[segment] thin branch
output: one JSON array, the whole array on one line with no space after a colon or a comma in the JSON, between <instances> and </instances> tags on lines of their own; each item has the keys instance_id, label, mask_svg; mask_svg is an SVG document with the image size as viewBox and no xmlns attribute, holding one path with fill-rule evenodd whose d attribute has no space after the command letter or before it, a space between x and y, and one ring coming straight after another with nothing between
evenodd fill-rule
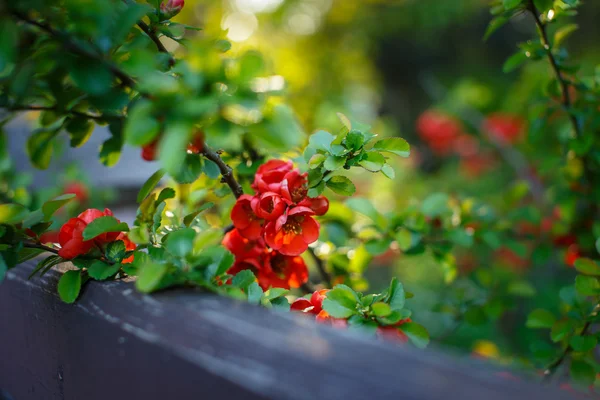
<instances>
[{"instance_id":1,"label":"thin branch","mask_svg":"<svg viewBox=\"0 0 600 400\"><path fill-rule=\"evenodd\" d=\"M111 72L115 76L120 79L123 84L131 88L135 87L135 80L131 77L110 61L95 53L88 50L72 40L68 36L61 32L56 30L49 25L45 23L34 20L28 17L28 16L17 11L11 10L10 13L16 18L30 25L35 26L60 41L67 50L82 57L95 60L105 65Z\"/></svg>"},{"instance_id":2,"label":"thin branch","mask_svg":"<svg viewBox=\"0 0 600 400\"><path fill-rule=\"evenodd\" d=\"M139 21L137 24L140 29L154 42L159 52L161 52L169 55L168 62L170 67L174 66L175 60L171 55L169 51L165 48L163 44L157 36L155 31L143 21Z\"/></svg>"},{"instance_id":3,"label":"thin branch","mask_svg":"<svg viewBox=\"0 0 600 400\"><path fill-rule=\"evenodd\" d=\"M324 283L330 288L331 288L333 283L330 274L326 271L325 266L322 259L319 258L311 247L309 247L308 250L309 253L312 257Z\"/></svg>"},{"instance_id":4,"label":"thin branch","mask_svg":"<svg viewBox=\"0 0 600 400\"><path fill-rule=\"evenodd\" d=\"M244 194L242 186L238 183L233 174L233 169L223 161L217 152L216 152L211 149L204 142L203 148L201 154L209 160L215 163L218 167L222 176L222 182L227 184L230 188L236 198L238 198Z\"/></svg>"},{"instance_id":5,"label":"thin branch","mask_svg":"<svg viewBox=\"0 0 600 400\"><path fill-rule=\"evenodd\" d=\"M26 248L30 248L39 249L58 255L58 250L54 248L49 247L39 243L28 242L24 242L23 245Z\"/></svg>"}]
</instances>

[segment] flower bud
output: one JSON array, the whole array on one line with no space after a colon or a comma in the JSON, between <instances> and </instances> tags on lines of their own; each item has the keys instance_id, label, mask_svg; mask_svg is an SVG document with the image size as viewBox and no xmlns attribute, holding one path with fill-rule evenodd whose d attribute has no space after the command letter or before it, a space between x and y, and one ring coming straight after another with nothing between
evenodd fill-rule
<instances>
[{"instance_id":1,"label":"flower bud","mask_svg":"<svg viewBox=\"0 0 600 400\"><path fill-rule=\"evenodd\" d=\"M182 9L184 5L184 0L167 0L166 2L162 2L160 6L160 11L162 15L163 20L169 19L173 17L179 13Z\"/></svg>"}]
</instances>

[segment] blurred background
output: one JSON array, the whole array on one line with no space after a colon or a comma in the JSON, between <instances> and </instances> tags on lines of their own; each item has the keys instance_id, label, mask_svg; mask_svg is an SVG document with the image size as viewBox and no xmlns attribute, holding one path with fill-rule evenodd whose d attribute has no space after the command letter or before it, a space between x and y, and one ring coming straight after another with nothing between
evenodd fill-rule
<instances>
[{"instance_id":1,"label":"blurred background","mask_svg":"<svg viewBox=\"0 0 600 400\"><path fill-rule=\"evenodd\" d=\"M440 191L464 198L474 196L496 208L500 213L518 201L522 180L551 172L557 165L550 156L538 162L537 154L544 150L544 137L555 134L529 125L549 75L545 62L533 63L518 71L503 73L504 61L517 50L516 43L530 39L536 31L528 16L517 17L485 42L483 38L490 19L488 0L189 0L175 21L204 28L199 32L188 31L186 38L193 41L195 36L222 37L234 43L230 51L235 54L254 49L263 53L273 75L268 83L284 92L307 135L319 128L335 132L340 128L337 111L368 125L380 136L401 136L411 144L411 157L396 162L396 178L392 181L379 174L357 173L354 179L359 182L357 195L370 199L380 213L404 209ZM521 347L532 334L517 317L493 322L487 308L483 317L474 311L466 322L440 309L440 304L461 304L464 299L477 304L478 286L469 279L448 278L448 271L428 253L405 258L394 248L388 251L368 250L374 258L366 275L371 291L380 289L395 275L416 295L411 304L416 319L430 330L433 339L478 356L511 363L532 350ZM132 207L120 217L132 221L136 191L158 165L141 160L138 149L128 148L115 168L105 169L97 159L98 145L110 135L102 128L80 149L63 148L61 159L55 159L48 171L33 171L23 150L29 129L27 120L11 124L10 148L24 183L51 190L83 190L91 203ZM600 64L599 3L590 1L583 5L577 21L581 29L568 39L571 52L586 68ZM533 256L526 251L510 250L491 259L472 249L455 253L459 277L479 268L481 263L510 265L506 274L523 274ZM325 244L317 252L325 256L347 237L333 222L325 226ZM482 132L482 126L502 137L517 153L495 142ZM165 47L177 54L180 44L164 38ZM342 202L335 206L335 215L342 215L349 210ZM359 290L367 290L366 281L355 282ZM83 188L72 188L72 183L83 183ZM453 281L453 290L445 289L449 281ZM526 294L529 287L514 289ZM519 301L533 301L525 295Z\"/></svg>"}]
</instances>

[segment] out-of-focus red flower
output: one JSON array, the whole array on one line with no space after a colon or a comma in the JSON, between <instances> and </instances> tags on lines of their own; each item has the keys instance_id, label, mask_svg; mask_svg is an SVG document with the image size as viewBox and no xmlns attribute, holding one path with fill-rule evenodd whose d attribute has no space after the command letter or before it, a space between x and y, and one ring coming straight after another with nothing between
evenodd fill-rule
<instances>
[{"instance_id":1,"label":"out-of-focus red flower","mask_svg":"<svg viewBox=\"0 0 600 400\"><path fill-rule=\"evenodd\" d=\"M308 281L308 271L303 259L297 256L287 256L275 251L271 251L264 258L264 262L256 273L257 279L260 286L265 290L271 287L275 287L288 289L293 288L297 288Z\"/></svg>"},{"instance_id":2,"label":"out-of-focus red flower","mask_svg":"<svg viewBox=\"0 0 600 400\"><path fill-rule=\"evenodd\" d=\"M259 167L255 175L255 179L252 185L252 188L259 193L270 192L280 193L282 182L286 174L294 169L291 161L286 161L274 159L267 162Z\"/></svg>"},{"instance_id":3,"label":"out-of-focus red flower","mask_svg":"<svg viewBox=\"0 0 600 400\"><path fill-rule=\"evenodd\" d=\"M295 169L286 174L281 184L281 193L284 198L289 201L290 204L297 204L306 198L308 190L308 182L306 173L301 173Z\"/></svg>"},{"instance_id":4,"label":"out-of-focus red flower","mask_svg":"<svg viewBox=\"0 0 600 400\"><path fill-rule=\"evenodd\" d=\"M59 231L49 231L42 234L41 234L39 238L39 242L43 244L48 243L59 243Z\"/></svg>"},{"instance_id":5,"label":"out-of-focus red flower","mask_svg":"<svg viewBox=\"0 0 600 400\"><path fill-rule=\"evenodd\" d=\"M307 249L308 245L316 241L319 235L319 223L311 217L315 212L306 207L302 207L298 206L291 209L274 221L270 221L265 227L265 241L271 248L277 250L283 254L293 256L299 255Z\"/></svg>"},{"instance_id":6,"label":"out-of-focus red flower","mask_svg":"<svg viewBox=\"0 0 600 400\"><path fill-rule=\"evenodd\" d=\"M74 194L78 202L83 203L87 202L89 199L89 192L86 186L79 182L73 182L67 183L64 189L64 194Z\"/></svg>"},{"instance_id":7,"label":"out-of-focus red flower","mask_svg":"<svg viewBox=\"0 0 600 400\"><path fill-rule=\"evenodd\" d=\"M311 314L318 315L322 310L322 303L326 296L328 289L323 289L314 292L309 299L303 298L299 298L294 301L291 305L290 309L294 311L298 311Z\"/></svg>"},{"instance_id":8,"label":"out-of-focus red flower","mask_svg":"<svg viewBox=\"0 0 600 400\"><path fill-rule=\"evenodd\" d=\"M523 119L519 116L505 113L495 113L488 116L483 123L483 129L491 135L497 140L506 143L515 143L519 138L524 129L525 123Z\"/></svg>"},{"instance_id":9,"label":"out-of-focus red flower","mask_svg":"<svg viewBox=\"0 0 600 400\"><path fill-rule=\"evenodd\" d=\"M576 261L576 260L580 258L581 256L580 250L578 245L576 244L571 244L567 249L564 260L567 265L573 268Z\"/></svg>"},{"instance_id":10,"label":"out-of-focus red flower","mask_svg":"<svg viewBox=\"0 0 600 400\"><path fill-rule=\"evenodd\" d=\"M141 158L146 161L152 161L156 160L157 156L157 149L159 141L158 137L157 139L156 139L150 143L143 146L141 150Z\"/></svg>"},{"instance_id":11,"label":"out-of-focus red flower","mask_svg":"<svg viewBox=\"0 0 600 400\"><path fill-rule=\"evenodd\" d=\"M204 139L205 141L204 133L201 131L195 135L190 143L187 148L187 149L190 153L197 154L201 154L204 149Z\"/></svg>"},{"instance_id":12,"label":"out-of-focus red flower","mask_svg":"<svg viewBox=\"0 0 600 400\"><path fill-rule=\"evenodd\" d=\"M478 177L484 173L494 168L496 163L494 159L491 155L481 154L476 154L466 157L462 158L460 161L460 167L466 176L474 178Z\"/></svg>"},{"instance_id":13,"label":"out-of-focus red flower","mask_svg":"<svg viewBox=\"0 0 600 400\"><path fill-rule=\"evenodd\" d=\"M563 235L559 235L553 239L553 243L558 246L565 247L570 246L575 244L577 240L577 237L573 234L567 234Z\"/></svg>"},{"instance_id":14,"label":"out-of-focus red flower","mask_svg":"<svg viewBox=\"0 0 600 400\"><path fill-rule=\"evenodd\" d=\"M460 134L454 142L454 150L459 156L464 157L468 157L473 156L478 154L480 148L480 144L478 139L468 134Z\"/></svg>"},{"instance_id":15,"label":"out-of-focus red flower","mask_svg":"<svg viewBox=\"0 0 600 400\"><path fill-rule=\"evenodd\" d=\"M506 247L503 247L495 251L495 256L501 263L510 268L516 270L523 270L529 266L528 260L521 257L512 250Z\"/></svg>"},{"instance_id":16,"label":"out-of-focus red flower","mask_svg":"<svg viewBox=\"0 0 600 400\"><path fill-rule=\"evenodd\" d=\"M408 336L404 332L399 329L400 326L406 323L411 322L411 318L407 318L399 321L399 322L392 326L379 326L376 332L377 336L384 339L394 341L405 343L408 341Z\"/></svg>"},{"instance_id":17,"label":"out-of-focus red flower","mask_svg":"<svg viewBox=\"0 0 600 400\"><path fill-rule=\"evenodd\" d=\"M307 197L298 204L300 206L307 207L314 211L315 215L320 216L326 214L329 208L329 203L328 199L324 196L319 196L315 198L311 198Z\"/></svg>"},{"instance_id":18,"label":"out-of-focus red flower","mask_svg":"<svg viewBox=\"0 0 600 400\"><path fill-rule=\"evenodd\" d=\"M251 205L253 197L249 195L242 195L237 200L231 212L231 218L234 225L241 235L250 240L255 240L261 237L264 220L260 219L254 212Z\"/></svg>"},{"instance_id":19,"label":"out-of-focus red flower","mask_svg":"<svg viewBox=\"0 0 600 400\"><path fill-rule=\"evenodd\" d=\"M254 213L257 217L269 221L277 219L283 214L286 209L286 204L279 194L272 192L266 192L266 193L253 197L251 201L251 207Z\"/></svg>"},{"instance_id":20,"label":"out-of-focus red flower","mask_svg":"<svg viewBox=\"0 0 600 400\"><path fill-rule=\"evenodd\" d=\"M421 138L426 142L433 152L439 155L446 155L450 153L454 150L454 144L456 140L462 133L462 126L457 120L441 112L433 110L427 110L417 119L417 130Z\"/></svg>"},{"instance_id":21,"label":"out-of-focus red flower","mask_svg":"<svg viewBox=\"0 0 600 400\"><path fill-rule=\"evenodd\" d=\"M184 0L170 0L161 3L160 8L161 13L164 19L169 19L173 17L179 13L184 6Z\"/></svg>"},{"instance_id":22,"label":"out-of-focus red flower","mask_svg":"<svg viewBox=\"0 0 600 400\"><path fill-rule=\"evenodd\" d=\"M236 260L244 260L258 257L265 253L266 249L266 246L262 238L255 240L250 240L242 236L237 229L234 229L227 233L226 233L223 239L222 244L235 256Z\"/></svg>"},{"instance_id":23,"label":"out-of-focus red flower","mask_svg":"<svg viewBox=\"0 0 600 400\"><path fill-rule=\"evenodd\" d=\"M85 254L92 249L95 245L101 248L106 244L115 241L123 233L115 232L104 233L96 237L93 240L83 241L83 231L87 225L97 218L104 216L113 216L112 212L108 209L105 209L104 212L96 209L89 209L79 214L78 217L72 218L62 226L59 232L58 241L61 247L59 251L59 256L66 259L71 259Z\"/></svg>"},{"instance_id":24,"label":"out-of-focus red flower","mask_svg":"<svg viewBox=\"0 0 600 400\"><path fill-rule=\"evenodd\" d=\"M319 314L315 317L316 322L330 325L334 327L335 328L347 328L348 323L346 319L340 318L336 318L332 317L324 310L323 310L319 312Z\"/></svg>"}]
</instances>

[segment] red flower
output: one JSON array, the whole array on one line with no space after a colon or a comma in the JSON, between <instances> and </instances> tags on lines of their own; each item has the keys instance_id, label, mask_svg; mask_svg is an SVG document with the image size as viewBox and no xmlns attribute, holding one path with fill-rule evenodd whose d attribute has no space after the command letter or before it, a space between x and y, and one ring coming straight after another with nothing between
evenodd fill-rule
<instances>
[{"instance_id":1,"label":"red flower","mask_svg":"<svg viewBox=\"0 0 600 400\"><path fill-rule=\"evenodd\" d=\"M146 161L152 161L156 160L157 154L157 148L159 141L158 137L157 139L156 139L150 143L142 147L141 154L141 158Z\"/></svg>"},{"instance_id":2,"label":"red flower","mask_svg":"<svg viewBox=\"0 0 600 400\"><path fill-rule=\"evenodd\" d=\"M274 159L267 162L259 167L256 173L252 188L259 193L268 192L274 192L279 193L281 188L282 182L286 174L294 169L291 161L286 161Z\"/></svg>"},{"instance_id":3,"label":"red flower","mask_svg":"<svg viewBox=\"0 0 600 400\"><path fill-rule=\"evenodd\" d=\"M67 194L75 194L76 199L81 203L87 202L89 198L89 192L87 188L83 184L79 182L70 182L65 186L64 193Z\"/></svg>"},{"instance_id":4,"label":"red flower","mask_svg":"<svg viewBox=\"0 0 600 400\"><path fill-rule=\"evenodd\" d=\"M284 212L286 208L286 205L282 198L276 193L272 192L267 192L262 195L256 196L251 200L251 207L256 216L269 221L274 220L281 216Z\"/></svg>"},{"instance_id":5,"label":"red flower","mask_svg":"<svg viewBox=\"0 0 600 400\"><path fill-rule=\"evenodd\" d=\"M524 129L524 122L521 117L514 115L502 113L495 113L488 116L483 123L483 129L497 140L507 143L515 143Z\"/></svg>"},{"instance_id":6,"label":"red flower","mask_svg":"<svg viewBox=\"0 0 600 400\"><path fill-rule=\"evenodd\" d=\"M113 216L112 212L108 209L105 209L104 212L96 209L89 209L79 214L78 217L72 218L63 225L59 231L58 242L62 248L59 251L59 256L66 259L71 259L81 255L85 254L92 249L94 245L101 247L107 243L115 241L123 233L115 232L104 233L96 237L93 240L83 241L83 231L89 223L98 218L104 216Z\"/></svg>"},{"instance_id":7,"label":"red flower","mask_svg":"<svg viewBox=\"0 0 600 400\"><path fill-rule=\"evenodd\" d=\"M428 110L421 115L417 121L417 130L421 138L428 144L432 151L440 155L446 155L452 151L455 140L462 134L462 128L460 123L451 117L438 111L432 110Z\"/></svg>"},{"instance_id":8,"label":"red flower","mask_svg":"<svg viewBox=\"0 0 600 400\"><path fill-rule=\"evenodd\" d=\"M204 134L201 130L200 132L196 134L187 148L188 151L194 154L200 154L204 149L204 141L205 139Z\"/></svg>"},{"instance_id":9,"label":"red flower","mask_svg":"<svg viewBox=\"0 0 600 400\"><path fill-rule=\"evenodd\" d=\"M336 318L332 317L324 310L323 310L319 312L319 313L316 317L316 322L326 324L328 324L336 328L346 328L348 324L346 319L340 318Z\"/></svg>"},{"instance_id":10,"label":"red flower","mask_svg":"<svg viewBox=\"0 0 600 400\"><path fill-rule=\"evenodd\" d=\"M131 241L125 233L120 233L116 240L120 240L124 242L126 251L131 251L136 249L137 245ZM134 254L122 260L121 263L126 264L124 263L129 263L133 262L134 258Z\"/></svg>"},{"instance_id":11,"label":"red flower","mask_svg":"<svg viewBox=\"0 0 600 400\"><path fill-rule=\"evenodd\" d=\"M251 205L252 200L252 196L248 195L242 195L237 200L231 212L231 218L234 225L241 235L250 240L256 240L262 235L263 220L258 217L254 212Z\"/></svg>"},{"instance_id":12,"label":"red flower","mask_svg":"<svg viewBox=\"0 0 600 400\"><path fill-rule=\"evenodd\" d=\"M308 281L308 271L303 259L297 256L286 256L276 251L272 251L265 256L263 264L257 270L256 274L259 285L265 290L271 287L275 287L288 289L293 288L297 288Z\"/></svg>"},{"instance_id":13,"label":"red flower","mask_svg":"<svg viewBox=\"0 0 600 400\"><path fill-rule=\"evenodd\" d=\"M40 235L39 240L39 242L43 244L46 243L59 243L59 232L57 231L49 231Z\"/></svg>"},{"instance_id":14,"label":"red flower","mask_svg":"<svg viewBox=\"0 0 600 400\"><path fill-rule=\"evenodd\" d=\"M320 196L313 198L307 197L298 204L300 206L307 207L314 211L315 215L320 216L326 214L329 208L329 203L328 199L324 196Z\"/></svg>"},{"instance_id":15,"label":"red flower","mask_svg":"<svg viewBox=\"0 0 600 400\"><path fill-rule=\"evenodd\" d=\"M318 239L319 233L319 223L312 218L315 212L306 207L297 206L288 210L287 212L274 221L270 221L265 227L265 241L269 246L285 255L295 256L299 255L307 249L309 244L314 242Z\"/></svg>"},{"instance_id":16,"label":"red flower","mask_svg":"<svg viewBox=\"0 0 600 400\"><path fill-rule=\"evenodd\" d=\"M376 332L377 336L384 339L406 343L408 340L408 336L404 332L399 329L400 326L406 323L411 322L411 318L407 318L399 321L399 322L392 326L379 326Z\"/></svg>"},{"instance_id":17,"label":"red flower","mask_svg":"<svg viewBox=\"0 0 600 400\"><path fill-rule=\"evenodd\" d=\"M281 184L281 193L284 198L293 204L297 204L305 199L308 191L308 187L307 174L305 173L301 174L298 170L294 169L286 174Z\"/></svg>"},{"instance_id":18,"label":"red flower","mask_svg":"<svg viewBox=\"0 0 600 400\"><path fill-rule=\"evenodd\" d=\"M265 253L266 247L263 240L259 238L257 241L252 241L242 236L237 229L233 229L224 236L222 243L230 252L234 254L236 260L244 260L252 258L256 258Z\"/></svg>"},{"instance_id":19,"label":"red flower","mask_svg":"<svg viewBox=\"0 0 600 400\"><path fill-rule=\"evenodd\" d=\"M571 244L567 249L564 260L567 265L571 267L573 267L577 259L581 257L579 246L576 244Z\"/></svg>"},{"instance_id":20,"label":"red flower","mask_svg":"<svg viewBox=\"0 0 600 400\"><path fill-rule=\"evenodd\" d=\"M328 289L322 289L314 292L310 299L303 298L299 298L292 303L290 309L294 311L298 311L311 314L318 315L322 310L322 303L326 296Z\"/></svg>"}]
</instances>

